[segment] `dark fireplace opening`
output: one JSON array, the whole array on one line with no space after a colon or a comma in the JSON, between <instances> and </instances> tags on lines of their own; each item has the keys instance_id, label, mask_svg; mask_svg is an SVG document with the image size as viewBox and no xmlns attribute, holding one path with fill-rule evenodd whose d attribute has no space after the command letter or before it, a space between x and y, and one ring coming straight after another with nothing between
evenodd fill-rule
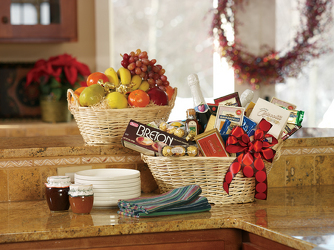
<instances>
[{"instance_id":1,"label":"dark fireplace opening","mask_svg":"<svg viewBox=\"0 0 334 250\"><path fill-rule=\"evenodd\" d=\"M34 63L28 63L0 63L0 89L1 87L0 96L0 119L3 120L12 119L17 120L17 118L22 119L40 119L41 115L39 100L40 92L37 84L33 83L26 87L26 75L29 71L34 65Z\"/></svg>"}]
</instances>

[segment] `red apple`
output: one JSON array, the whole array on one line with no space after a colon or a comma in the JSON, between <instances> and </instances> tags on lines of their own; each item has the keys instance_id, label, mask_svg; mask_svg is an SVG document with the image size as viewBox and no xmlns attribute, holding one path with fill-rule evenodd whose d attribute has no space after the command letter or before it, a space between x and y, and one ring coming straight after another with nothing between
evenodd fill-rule
<instances>
[{"instance_id":1,"label":"red apple","mask_svg":"<svg viewBox=\"0 0 334 250\"><path fill-rule=\"evenodd\" d=\"M168 96L165 91L164 91L157 87L154 87L147 91L148 96L149 94L150 99L154 104L158 105L163 106L168 104Z\"/></svg>"}]
</instances>

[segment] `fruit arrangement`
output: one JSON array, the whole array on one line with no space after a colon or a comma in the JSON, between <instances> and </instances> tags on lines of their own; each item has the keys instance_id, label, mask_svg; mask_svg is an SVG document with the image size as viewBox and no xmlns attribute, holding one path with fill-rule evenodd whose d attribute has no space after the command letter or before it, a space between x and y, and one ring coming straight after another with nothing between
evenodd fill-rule
<instances>
[{"instance_id":1,"label":"fruit arrangement","mask_svg":"<svg viewBox=\"0 0 334 250\"><path fill-rule=\"evenodd\" d=\"M80 106L87 107L101 105L113 109L120 109L132 107L145 107L149 105L153 105L166 106L171 99L175 90L170 84L165 74L165 70L160 64L156 64L156 59L149 60L147 52L137 49L136 52L132 51L128 54L126 53L122 55L121 67L117 71L111 67L102 72L95 72L89 75L87 79L87 87L82 87L75 90L74 95L78 98Z\"/></svg>"}]
</instances>

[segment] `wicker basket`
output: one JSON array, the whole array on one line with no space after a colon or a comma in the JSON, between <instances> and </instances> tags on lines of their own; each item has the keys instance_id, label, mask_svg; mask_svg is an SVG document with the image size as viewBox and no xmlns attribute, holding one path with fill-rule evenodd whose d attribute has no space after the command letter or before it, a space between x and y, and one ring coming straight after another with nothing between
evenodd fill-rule
<instances>
[{"instance_id":1,"label":"wicker basket","mask_svg":"<svg viewBox=\"0 0 334 250\"><path fill-rule=\"evenodd\" d=\"M131 119L146 124L155 120L162 119L160 120L168 121L169 116L174 106L177 93L176 87L173 95L167 106L158 106L156 105L148 107L140 108L112 109L103 109L97 110L96 108L88 107L80 107L78 100L74 94L73 90L69 89L67 93L68 108L73 115L82 136L85 142L90 145L109 144L121 145L121 139L128 124ZM71 102L71 97L75 100Z\"/></svg>"},{"instance_id":2,"label":"wicker basket","mask_svg":"<svg viewBox=\"0 0 334 250\"><path fill-rule=\"evenodd\" d=\"M142 160L146 163L151 171L153 176L156 181L161 193L163 193L175 188L181 187L187 185L196 184L201 186L202 190L202 195L206 197L210 203L219 204L247 203L254 201L255 187L255 178L245 178L241 170L234 178L229 188L229 194L227 194L223 188L224 177L230 165L235 159L234 157L155 157L142 154L141 156ZM277 160L280 156L280 150L282 146L282 140L273 148L277 151L273 162ZM273 164L265 161L266 171L268 176Z\"/></svg>"}]
</instances>

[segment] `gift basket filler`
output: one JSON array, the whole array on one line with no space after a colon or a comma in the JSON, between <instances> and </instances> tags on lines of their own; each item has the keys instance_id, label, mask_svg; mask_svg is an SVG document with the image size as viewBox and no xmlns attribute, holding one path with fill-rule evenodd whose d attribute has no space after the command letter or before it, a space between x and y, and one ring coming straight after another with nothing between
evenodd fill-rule
<instances>
[{"instance_id":1,"label":"gift basket filler","mask_svg":"<svg viewBox=\"0 0 334 250\"><path fill-rule=\"evenodd\" d=\"M68 91L68 106L78 125L81 134L86 144L120 144L141 153L142 159L149 167L161 193L184 186L196 184L202 188L202 195L206 197L210 203L217 204L247 203L259 199L267 199L267 177L274 163L279 158L282 145L291 135L301 128L304 112L297 110L295 105L273 97L270 102L260 98L253 103L253 91L245 90L240 96L237 92L214 99L214 103L205 103L196 74L189 75L187 79L195 105L187 110L186 119L178 121L168 121L178 90L170 86L162 66L156 63L155 59L149 60L146 52L137 51L122 55L121 67L117 72L111 67L103 73L92 73L98 75L91 80L88 76L87 83L88 87L83 87L82 92ZM92 87L101 93L99 98L93 100L87 98Z\"/></svg>"}]
</instances>

